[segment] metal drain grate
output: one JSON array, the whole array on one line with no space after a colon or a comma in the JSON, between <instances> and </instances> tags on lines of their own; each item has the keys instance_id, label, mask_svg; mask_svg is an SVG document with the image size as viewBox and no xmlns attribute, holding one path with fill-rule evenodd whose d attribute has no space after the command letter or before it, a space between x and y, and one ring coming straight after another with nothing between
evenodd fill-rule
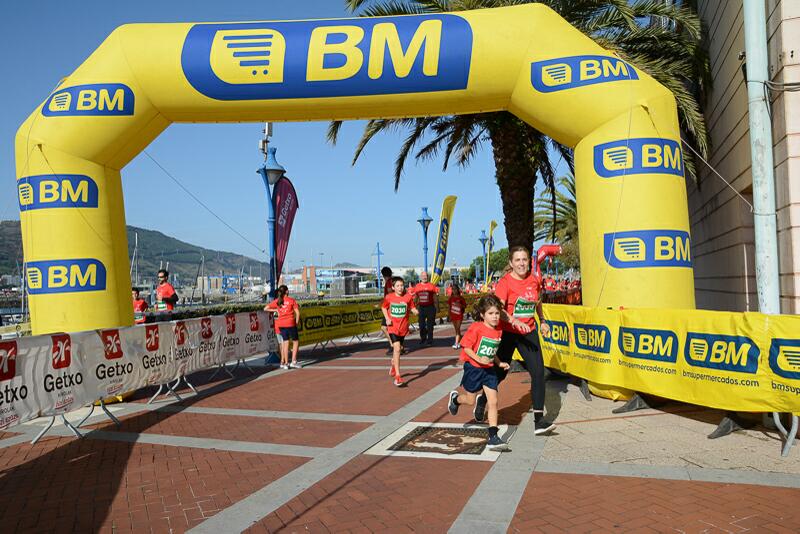
<instances>
[{"instance_id":1,"label":"metal drain grate","mask_svg":"<svg viewBox=\"0 0 800 534\"><path fill-rule=\"evenodd\" d=\"M420 426L413 429L401 439L387 449L394 451L437 453L448 455L461 454L479 455L484 451L488 437L487 428L436 427L426 426Z\"/></svg>"}]
</instances>

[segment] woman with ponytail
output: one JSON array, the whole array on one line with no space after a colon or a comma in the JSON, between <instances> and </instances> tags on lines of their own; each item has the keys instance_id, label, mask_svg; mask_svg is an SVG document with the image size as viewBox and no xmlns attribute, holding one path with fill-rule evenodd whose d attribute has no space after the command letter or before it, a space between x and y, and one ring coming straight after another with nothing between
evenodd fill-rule
<instances>
[{"instance_id":1,"label":"woman with ponytail","mask_svg":"<svg viewBox=\"0 0 800 534\"><path fill-rule=\"evenodd\" d=\"M277 312L277 317L275 324L279 335L280 345L281 369L300 369L301 367L297 362L297 356L299 348L299 338L297 326L300 319L299 305L294 299L288 296L288 287L285 285L280 285L277 291L277 298L265 306L265 311ZM290 345L293 341L292 354L291 365L288 360Z\"/></svg>"}]
</instances>

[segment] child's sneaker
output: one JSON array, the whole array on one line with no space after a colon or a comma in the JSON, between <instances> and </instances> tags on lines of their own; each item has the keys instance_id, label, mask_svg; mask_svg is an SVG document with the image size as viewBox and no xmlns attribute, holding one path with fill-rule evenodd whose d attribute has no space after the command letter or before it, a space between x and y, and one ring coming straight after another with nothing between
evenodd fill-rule
<instances>
[{"instance_id":1,"label":"child's sneaker","mask_svg":"<svg viewBox=\"0 0 800 534\"><path fill-rule=\"evenodd\" d=\"M402 387L405 386L405 383L400 376L396 376L394 380L394 385L398 387Z\"/></svg>"},{"instance_id":2,"label":"child's sneaker","mask_svg":"<svg viewBox=\"0 0 800 534\"><path fill-rule=\"evenodd\" d=\"M299 363L295 362L292 362L288 367L288 368L297 369L302 369L302 367Z\"/></svg>"},{"instance_id":3,"label":"child's sneaker","mask_svg":"<svg viewBox=\"0 0 800 534\"><path fill-rule=\"evenodd\" d=\"M473 411L473 416L476 422L481 423L485 421L486 417L486 408L487 400L485 394L482 393L476 396L475 405Z\"/></svg>"},{"instance_id":4,"label":"child's sneaker","mask_svg":"<svg viewBox=\"0 0 800 534\"><path fill-rule=\"evenodd\" d=\"M455 342L452 346L453 349L458 349L459 347L460 346L456 343Z\"/></svg>"},{"instance_id":5,"label":"child's sneaker","mask_svg":"<svg viewBox=\"0 0 800 534\"><path fill-rule=\"evenodd\" d=\"M396 374L395 370L393 366L390 366L389 374L391 377L395 377L396 375Z\"/></svg>"},{"instance_id":6,"label":"child's sneaker","mask_svg":"<svg viewBox=\"0 0 800 534\"><path fill-rule=\"evenodd\" d=\"M487 444L490 451L504 452L511 450L507 443L501 438L497 435L489 437Z\"/></svg>"},{"instance_id":7,"label":"child's sneaker","mask_svg":"<svg viewBox=\"0 0 800 534\"><path fill-rule=\"evenodd\" d=\"M457 403L458 392L454 390L450 392L448 406L448 410L450 414L454 416L457 415L459 406Z\"/></svg>"},{"instance_id":8,"label":"child's sneaker","mask_svg":"<svg viewBox=\"0 0 800 534\"><path fill-rule=\"evenodd\" d=\"M552 432L557 426L553 423L544 419L540 419L534 423L534 434L539 435L546 434Z\"/></svg>"},{"instance_id":9,"label":"child's sneaker","mask_svg":"<svg viewBox=\"0 0 800 534\"><path fill-rule=\"evenodd\" d=\"M280 367L280 369L289 369L289 366L286 364L281 364Z\"/></svg>"}]
</instances>

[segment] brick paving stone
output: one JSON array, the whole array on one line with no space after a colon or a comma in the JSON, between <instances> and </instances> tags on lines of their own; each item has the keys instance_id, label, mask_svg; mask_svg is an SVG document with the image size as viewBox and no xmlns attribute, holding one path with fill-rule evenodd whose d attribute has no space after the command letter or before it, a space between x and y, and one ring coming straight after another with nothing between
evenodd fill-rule
<instances>
[{"instance_id":1,"label":"brick paving stone","mask_svg":"<svg viewBox=\"0 0 800 534\"><path fill-rule=\"evenodd\" d=\"M0 493L14 497L0 501L0 521L4 532L91 531L112 528L116 531L182 532L228 505L239 500L303 464L306 460L301 458L143 444L50 437L33 446L25 443L0 450ZM142 483L142 479L157 475L153 483ZM187 473L197 474L196 481L190 481Z\"/></svg>"},{"instance_id":2,"label":"brick paving stone","mask_svg":"<svg viewBox=\"0 0 800 534\"><path fill-rule=\"evenodd\" d=\"M529 380L528 372L510 374L500 387L499 392L499 404L498 415L499 423L515 425L519 424L524 414L531 409L530 384L522 382ZM451 423L466 423L473 420L473 406L462 406L456 416L451 416L447 410L448 396L445 397L417 416L413 421L420 422ZM457 388L459 392L463 393L462 388ZM463 373L459 368L458 373Z\"/></svg>"},{"instance_id":3,"label":"brick paving stone","mask_svg":"<svg viewBox=\"0 0 800 534\"><path fill-rule=\"evenodd\" d=\"M259 532L258 528L274 525L276 518L285 524L281 533L306 532L307 527L321 525L332 532L368 529L372 532L446 532L491 466L486 462L376 456L365 456L354 459L299 496L304 508L299 510L288 503L259 522L252 532ZM322 498L315 497L311 502L302 499L306 495L320 495L314 491L314 487L323 489Z\"/></svg>"},{"instance_id":4,"label":"brick paving stone","mask_svg":"<svg viewBox=\"0 0 800 534\"><path fill-rule=\"evenodd\" d=\"M572 532L612 531L621 532L737 532L756 531L797 532L796 526L800 521L800 489L781 488L751 485L587 475L544 473L534 473L523 495L509 529L511 533L529 532L531 526L547 532L546 526ZM679 503L704 502L708 503L701 510L684 511ZM770 513L754 512L755 505L770 504Z\"/></svg>"},{"instance_id":5,"label":"brick paving stone","mask_svg":"<svg viewBox=\"0 0 800 534\"><path fill-rule=\"evenodd\" d=\"M296 419L283 419L192 413L187 412L175 413L149 412L121 418L122 424L119 429L109 421L92 427L110 431L118 430L125 432L158 434L253 442L333 447L371 425L367 423L361 423Z\"/></svg>"},{"instance_id":6,"label":"brick paving stone","mask_svg":"<svg viewBox=\"0 0 800 534\"><path fill-rule=\"evenodd\" d=\"M437 369L426 372L416 370L402 372L409 387L397 388L393 386L387 371L353 370L308 371L296 370L262 381L250 382L215 395L197 400L194 405L225 408L258 409L372 415L388 415L420 396L439 383L455 373L453 369Z\"/></svg>"}]
</instances>

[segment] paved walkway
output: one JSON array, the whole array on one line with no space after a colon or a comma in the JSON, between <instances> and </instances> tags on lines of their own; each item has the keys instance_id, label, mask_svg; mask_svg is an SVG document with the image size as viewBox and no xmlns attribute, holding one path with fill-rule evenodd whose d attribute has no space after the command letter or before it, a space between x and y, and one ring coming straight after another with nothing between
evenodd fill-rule
<instances>
[{"instance_id":1,"label":"paved walkway","mask_svg":"<svg viewBox=\"0 0 800 534\"><path fill-rule=\"evenodd\" d=\"M252 376L240 368L234 381L220 378L208 383L209 371L190 377L200 394L182 390L183 402L161 399L153 405L145 404L152 390L140 391L132 401L111 407L122 422L120 429L96 414L84 425L85 439L77 439L59 425L35 446L28 443L45 423L40 419L0 434L0 520L4 532L321 532L787 532L797 532L800 526L800 446L781 459L776 433L750 429L715 441L706 438L722 414L678 403L625 415L611 415L613 403L602 399L584 400L575 386L564 379L548 381L547 408L560 425L550 437L533 437L529 414L530 400L526 373L512 374L501 389L501 423L513 449L512 453L476 455L386 451L405 431L421 426L472 428L468 409L453 418L446 411L446 394L459 383L460 374L448 327L438 329L435 347L414 350L402 360L406 389L391 386L384 345L363 343L301 353L305 369L286 371L257 366ZM441 442L422 444L429 448L444 447Z\"/></svg>"}]
</instances>

